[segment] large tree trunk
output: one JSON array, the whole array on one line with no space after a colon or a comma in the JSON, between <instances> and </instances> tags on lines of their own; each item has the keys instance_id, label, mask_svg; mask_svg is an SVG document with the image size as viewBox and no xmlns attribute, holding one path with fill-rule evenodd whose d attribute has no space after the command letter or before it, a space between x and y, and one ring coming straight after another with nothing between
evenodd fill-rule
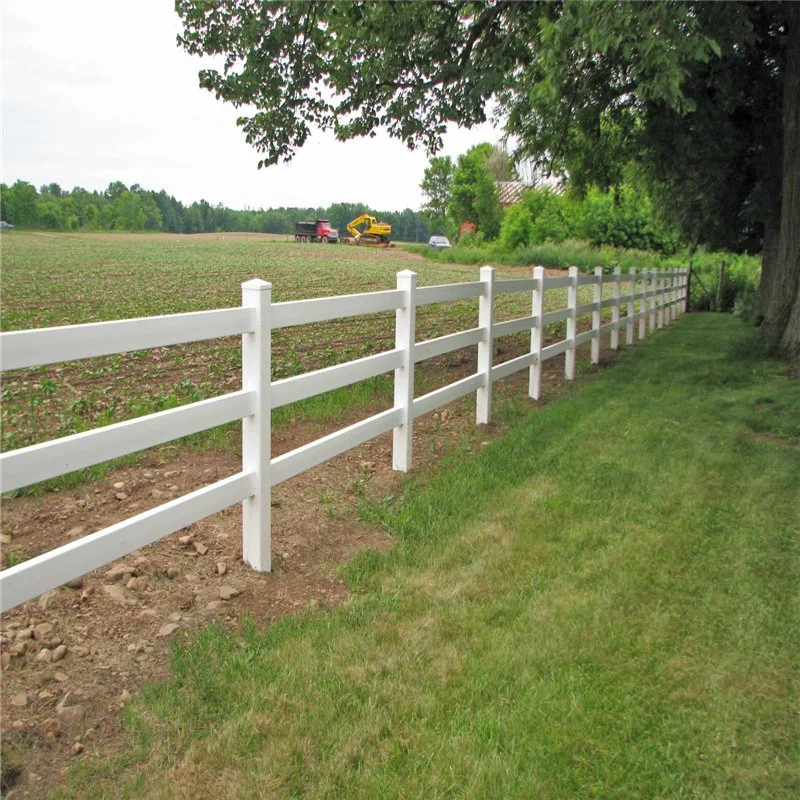
<instances>
[{"instance_id":1,"label":"large tree trunk","mask_svg":"<svg viewBox=\"0 0 800 800\"><path fill-rule=\"evenodd\" d=\"M788 41L783 100L783 176L781 198L781 223L777 258L770 286L770 306L765 309L765 318L762 328L783 355L793 360L800 360L800 4L790 4L788 16Z\"/></svg>"}]
</instances>

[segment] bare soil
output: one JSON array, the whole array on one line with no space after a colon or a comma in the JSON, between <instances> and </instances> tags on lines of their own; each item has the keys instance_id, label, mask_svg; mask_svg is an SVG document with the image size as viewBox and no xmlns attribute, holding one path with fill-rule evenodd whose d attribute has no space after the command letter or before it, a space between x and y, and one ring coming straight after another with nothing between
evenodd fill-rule
<instances>
[{"instance_id":1,"label":"bare soil","mask_svg":"<svg viewBox=\"0 0 800 800\"><path fill-rule=\"evenodd\" d=\"M321 613L346 601L349 595L336 567L361 550L391 547L391 536L360 521L355 510L359 498L400 494L405 477L391 470L391 434L386 434L282 484L273 491L273 566L271 574L255 573L241 561L241 507L232 507L85 576L72 587L63 586L4 615L0 627L2 655L2 739L24 766L19 780L5 795L9 798L42 798L62 781L71 763L89 752L115 753L125 742L118 712L145 685L169 676L169 652L176 637L186 636L212 622L236 629L247 615L265 627L282 616L315 609ZM4 565L17 547L29 558L239 471L241 462L235 454L184 449L149 452L136 465L112 472L104 481L42 495L2 499L4 542L13 541L13 548L5 547ZM468 399L415 422L414 473L431 473L443 457L461 447L474 452L503 430L500 425L474 426L474 403ZM280 453L366 416L362 408L349 419L297 426L274 435L273 450ZM563 361L556 359L544 365L545 404L563 382ZM526 398L527 372L497 384L496 391ZM467 375L475 366L466 364L459 368ZM461 376L448 371L446 383Z\"/></svg>"}]
</instances>

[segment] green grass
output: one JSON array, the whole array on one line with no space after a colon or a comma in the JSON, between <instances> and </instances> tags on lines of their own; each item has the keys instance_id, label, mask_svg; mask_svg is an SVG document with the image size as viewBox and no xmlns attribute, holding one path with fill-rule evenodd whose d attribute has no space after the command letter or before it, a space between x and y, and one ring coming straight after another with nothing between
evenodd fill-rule
<instances>
[{"instance_id":1,"label":"green grass","mask_svg":"<svg viewBox=\"0 0 800 800\"><path fill-rule=\"evenodd\" d=\"M800 385L778 364L753 355L752 334L729 316L690 316L546 408L534 408L508 434L473 457L452 458L397 504L362 509L390 529L396 542L390 552L363 554L345 569L354 597L343 609L282 620L264 633L248 626L240 635L209 627L186 645L175 645L172 680L149 688L125 711L131 747L116 759L84 761L56 797L152 797L699 798L790 798L800 789L798 710L798 535L800 531Z\"/></svg>"}]
</instances>

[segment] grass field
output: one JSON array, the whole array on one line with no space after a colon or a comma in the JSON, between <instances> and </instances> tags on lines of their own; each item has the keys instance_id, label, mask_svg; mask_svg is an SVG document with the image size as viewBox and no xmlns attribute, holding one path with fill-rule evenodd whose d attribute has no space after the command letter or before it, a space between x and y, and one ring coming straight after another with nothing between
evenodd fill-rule
<instances>
[{"instance_id":1,"label":"grass field","mask_svg":"<svg viewBox=\"0 0 800 800\"><path fill-rule=\"evenodd\" d=\"M1 320L4 331L236 306L240 304L240 283L256 276L273 282L274 302L394 288L396 271L410 268L419 272L419 285L478 280L477 267L434 264L396 249L384 250L294 244L248 234L207 235L53 234L16 232L2 237ZM157 349L8 373L3 383L3 450L13 449L234 390L240 386L240 340L229 338L199 344ZM394 347L394 315L390 313L276 331L273 346L273 380L353 359ZM422 308L417 315L418 341L477 325L477 300ZM390 382L378 379L366 387L281 410L276 425L300 415L331 414L344 404L360 403L377 393L388 401L391 396ZM530 314L529 300L523 295L499 297L497 320ZM193 439L221 447L239 448L239 437L234 425ZM420 393L436 387L441 377L440 362L418 369L417 383ZM528 347L523 335L502 342L511 355ZM565 291L548 292L549 308L565 306ZM499 277L519 276L520 270L500 270ZM590 300L591 287L585 287L581 303ZM463 359L463 353L450 356L451 363Z\"/></svg>"},{"instance_id":2,"label":"grass field","mask_svg":"<svg viewBox=\"0 0 800 800\"><path fill-rule=\"evenodd\" d=\"M287 619L268 630L229 634L212 627L174 652L172 681L148 689L126 713L130 747L117 758L84 761L57 797L251 797L790 798L800 789L798 536L800 532L800 386L780 364L762 360L752 334L729 316L692 316L552 406L532 410L510 433L475 456L445 464L397 508L362 506L362 516L384 524L396 539L391 552L361 556L346 569L354 599L340 610Z\"/></svg>"}]
</instances>

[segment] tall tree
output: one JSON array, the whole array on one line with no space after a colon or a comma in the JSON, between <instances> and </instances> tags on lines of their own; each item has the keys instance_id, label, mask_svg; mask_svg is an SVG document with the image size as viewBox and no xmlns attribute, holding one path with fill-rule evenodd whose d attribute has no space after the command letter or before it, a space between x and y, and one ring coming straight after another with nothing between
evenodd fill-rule
<instances>
[{"instance_id":1,"label":"tall tree","mask_svg":"<svg viewBox=\"0 0 800 800\"><path fill-rule=\"evenodd\" d=\"M730 241L742 248L764 248L763 331L787 354L800 360L800 134L800 55L800 4L785 2L745 3L580 1L519 3L508 0L442 0L436 3L300 2L176 0L184 28L180 41L190 53L224 55L223 69L201 71L200 84L236 106L251 105L256 111L239 119L248 141L264 154L260 166L290 157L307 139L313 126L333 129L341 139L370 134L380 126L408 144L437 150L448 121L468 126L485 121L488 99L497 97L524 153L554 171L566 170L577 184L611 185L620 180L625 164L634 158L644 166L654 190L693 241Z\"/></svg>"},{"instance_id":2,"label":"tall tree","mask_svg":"<svg viewBox=\"0 0 800 800\"><path fill-rule=\"evenodd\" d=\"M449 213L457 227L466 222L474 223L487 239L493 239L499 234L502 215L496 183L489 169L489 160L495 149L489 143L473 146L466 154L460 156L453 172Z\"/></svg>"},{"instance_id":3,"label":"tall tree","mask_svg":"<svg viewBox=\"0 0 800 800\"><path fill-rule=\"evenodd\" d=\"M422 207L422 211L433 227L443 233L447 220L447 213L451 198L454 165L452 159L448 156L433 158L424 172L423 179L420 187L426 200Z\"/></svg>"}]
</instances>

